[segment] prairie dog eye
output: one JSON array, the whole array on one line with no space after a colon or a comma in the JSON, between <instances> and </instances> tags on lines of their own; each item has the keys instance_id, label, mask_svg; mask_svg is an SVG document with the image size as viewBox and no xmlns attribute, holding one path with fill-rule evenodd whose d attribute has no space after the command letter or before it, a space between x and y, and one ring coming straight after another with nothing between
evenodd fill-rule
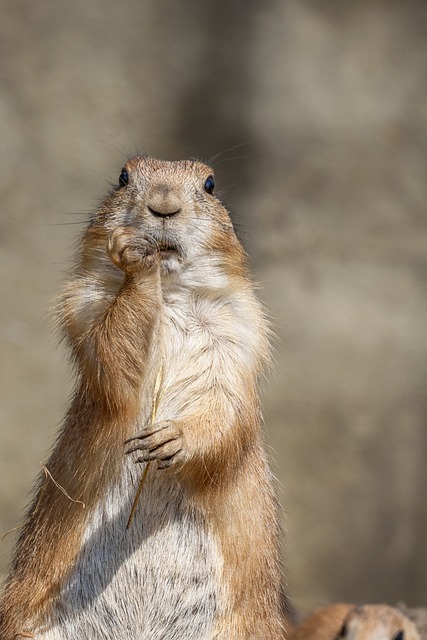
<instances>
[{"instance_id":1,"label":"prairie dog eye","mask_svg":"<svg viewBox=\"0 0 427 640\"><path fill-rule=\"evenodd\" d=\"M394 636L393 640L404 640L405 634L403 633L405 632L401 630Z\"/></svg>"},{"instance_id":2,"label":"prairie dog eye","mask_svg":"<svg viewBox=\"0 0 427 640\"><path fill-rule=\"evenodd\" d=\"M214 190L215 186L214 180L213 176L209 176L206 180L204 186L205 190L208 194L212 194Z\"/></svg>"},{"instance_id":3,"label":"prairie dog eye","mask_svg":"<svg viewBox=\"0 0 427 640\"><path fill-rule=\"evenodd\" d=\"M120 186L125 186L128 184L129 180L129 175L126 169L124 168L123 168L120 174L119 178L119 182Z\"/></svg>"}]
</instances>

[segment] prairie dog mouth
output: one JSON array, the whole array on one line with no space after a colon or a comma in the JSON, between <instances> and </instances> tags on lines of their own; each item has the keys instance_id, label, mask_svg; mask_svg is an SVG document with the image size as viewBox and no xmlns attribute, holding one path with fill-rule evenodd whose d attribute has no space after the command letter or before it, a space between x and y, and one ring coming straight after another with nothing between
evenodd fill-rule
<instances>
[{"instance_id":1,"label":"prairie dog mouth","mask_svg":"<svg viewBox=\"0 0 427 640\"><path fill-rule=\"evenodd\" d=\"M170 243L160 242L158 244L159 250L160 252L173 253L178 253L178 248L174 245Z\"/></svg>"},{"instance_id":2,"label":"prairie dog mouth","mask_svg":"<svg viewBox=\"0 0 427 640\"><path fill-rule=\"evenodd\" d=\"M158 241L158 248L161 260L167 264L171 264L177 262L181 263L183 259L182 253L177 245L172 243L173 242Z\"/></svg>"},{"instance_id":3,"label":"prairie dog mouth","mask_svg":"<svg viewBox=\"0 0 427 640\"><path fill-rule=\"evenodd\" d=\"M160 253L175 254L182 256L183 252L179 240L170 234L163 234L159 236L161 237L155 235L154 238L157 244L158 250Z\"/></svg>"}]
</instances>

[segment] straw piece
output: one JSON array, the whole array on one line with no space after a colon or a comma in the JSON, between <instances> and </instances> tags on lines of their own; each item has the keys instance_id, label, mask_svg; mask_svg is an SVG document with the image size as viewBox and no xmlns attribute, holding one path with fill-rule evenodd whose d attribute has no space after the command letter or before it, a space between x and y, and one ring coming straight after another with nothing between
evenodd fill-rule
<instances>
[{"instance_id":1,"label":"straw piece","mask_svg":"<svg viewBox=\"0 0 427 640\"><path fill-rule=\"evenodd\" d=\"M154 424L160 400L160 390L163 379L163 361L162 361L156 378L153 396L151 413L150 426ZM136 511L137 506L149 468L151 462L147 462L138 486L136 494L133 502L131 512L125 529L129 529Z\"/></svg>"},{"instance_id":2,"label":"straw piece","mask_svg":"<svg viewBox=\"0 0 427 640\"><path fill-rule=\"evenodd\" d=\"M14 531L18 530L21 527L17 526L7 531L0 537L0 541L3 541L8 535Z\"/></svg>"},{"instance_id":3,"label":"straw piece","mask_svg":"<svg viewBox=\"0 0 427 640\"><path fill-rule=\"evenodd\" d=\"M42 463L40 463L45 473L47 479L47 477L49 477L55 485L68 499L74 503L76 503L81 504L84 509L86 505L84 502L80 500L76 499L73 499L61 485L55 480L50 472L46 466Z\"/></svg>"}]
</instances>

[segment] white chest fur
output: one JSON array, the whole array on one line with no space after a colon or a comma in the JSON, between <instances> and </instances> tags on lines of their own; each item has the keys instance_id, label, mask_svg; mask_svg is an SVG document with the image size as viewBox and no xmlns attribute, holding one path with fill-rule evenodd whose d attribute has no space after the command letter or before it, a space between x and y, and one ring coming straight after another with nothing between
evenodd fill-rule
<instances>
[{"instance_id":1,"label":"white chest fur","mask_svg":"<svg viewBox=\"0 0 427 640\"><path fill-rule=\"evenodd\" d=\"M64 590L55 612L55 625L43 638L49 640L88 638L98 640L113 637L122 640L196 639L201 640L211 638L214 619L219 606L219 574L221 570L221 559L214 543L207 532L202 516L189 506L176 482L154 469L150 470L134 519L128 531L126 526L135 492L142 469L127 459L124 464L121 482L111 488L92 516L86 531L77 565Z\"/></svg>"},{"instance_id":2,"label":"white chest fur","mask_svg":"<svg viewBox=\"0 0 427 640\"><path fill-rule=\"evenodd\" d=\"M214 637L214 621L225 605L221 578L223 561L219 547L201 512L194 507L174 475L157 470L155 464L150 467L130 530L126 526L143 468L124 456L122 473L118 483L110 487L89 519L75 569L65 585L55 609L53 627L42 636L43 640L63 640L71 638L88 638L99 640L113 636L119 640L179 640L209 640ZM243 392L239 383L239 370L253 368L258 345L254 343L256 319L260 311L253 298L245 309L237 301L211 290L181 288L165 293L164 308L153 350L156 356L143 398L140 428L149 416L149 397L157 367L162 363L163 370L161 395L156 420L175 420L195 411L210 412L211 406L200 406L216 396L216 389L228 387L241 396ZM232 421L233 401L227 396L221 413Z\"/></svg>"},{"instance_id":3,"label":"white chest fur","mask_svg":"<svg viewBox=\"0 0 427 640\"><path fill-rule=\"evenodd\" d=\"M120 640L200 639L212 638L214 621L222 606L221 580L222 557L201 513L194 508L173 475L158 471L154 464L150 467L136 513L128 530L126 526L143 467L124 457L121 478L117 484L110 487L89 519L75 569L65 585L55 609L54 626L43 636L43 640L64 640L70 638L88 638L99 640L109 637L114 628L114 637ZM203 302L199 303L187 295L184 299L175 298L165 304L164 314L159 331L160 348L156 347L164 365L164 376L158 413L158 419L176 419L203 395L203 390L215 375L215 364L212 360L215 349L211 330L204 326L204 312L211 323L215 314L209 318ZM147 407L143 406L143 415L147 417Z\"/></svg>"}]
</instances>

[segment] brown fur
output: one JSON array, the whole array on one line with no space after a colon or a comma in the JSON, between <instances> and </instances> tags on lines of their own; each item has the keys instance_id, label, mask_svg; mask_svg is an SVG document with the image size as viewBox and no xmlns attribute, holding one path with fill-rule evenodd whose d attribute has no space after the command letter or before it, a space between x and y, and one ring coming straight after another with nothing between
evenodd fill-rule
<instances>
[{"instance_id":1,"label":"brown fur","mask_svg":"<svg viewBox=\"0 0 427 640\"><path fill-rule=\"evenodd\" d=\"M141 362L148 354L148 342L154 326L159 294L158 274L153 273L149 280L140 283L128 279L113 304L103 313L101 322L87 326L85 336L75 334L75 328L68 320L80 292L77 282L73 282L65 294L61 311L65 327L70 331L69 339L74 348L74 356L79 367L80 378L67 415L62 432L46 466L55 481L63 487L71 497L83 502L85 506L69 500L48 477L43 475L39 481L38 495L28 513L18 542L17 551L2 602L0 624L1 638L13 637L12 633L21 630L30 611L35 620L54 599L77 554L87 514L96 502L101 487L107 486L116 473L123 452L122 443L129 434L129 424L135 421L139 411L139 391L141 383ZM96 353L96 368L87 359L80 347L85 340ZM126 369L116 365L126 355ZM137 316L145 320L141 323L134 323ZM120 345L120 356L114 349ZM87 430L88 423L94 426Z\"/></svg>"},{"instance_id":2,"label":"brown fur","mask_svg":"<svg viewBox=\"0 0 427 640\"><path fill-rule=\"evenodd\" d=\"M405 640L419 640L419 636L414 625L402 612L395 608L387 605L366 605L358 607L351 604L343 604L339 603L328 606L316 611L290 633L289 640L393 640L399 632L403 631Z\"/></svg>"},{"instance_id":3,"label":"brown fur","mask_svg":"<svg viewBox=\"0 0 427 640\"><path fill-rule=\"evenodd\" d=\"M110 221L123 207L138 207L138 192L118 189L109 196L96 214L84 234L73 274L58 305L59 324L70 348L77 377L77 384L62 430L46 466L54 480L82 505L67 498L49 477L42 475L39 480L35 499L26 516L0 606L0 638L10 640L21 632L28 632L47 619L64 582L74 565L87 519L105 489L119 472L123 454L123 441L131 436L140 422L141 402L152 394L156 370L160 367L161 349L156 342L162 295L158 253L148 254L139 262L127 249L129 242L137 242L128 226L117 228ZM233 428L227 430L228 418L219 414L218 393L226 397L231 392L218 381L214 391L206 390L201 404L183 409L184 419L175 423L185 442L187 455L173 471L220 541L227 573L228 605L223 617L217 624L217 638L280 638L283 631L280 602L281 580L278 556L278 528L270 476L261 440L257 378L267 357L267 341L261 336L259 352L252 369L242 374L232 401L237 404ZM213 199L212 214L216 216L216 229L203 240L213 259L217 258L231 282L231 288L243 296L250 294L252 286L247 276L246 256L232 231L227 212ZM189 171L209 176L210 169L194 162L167 163L145 158L134 158L126 166L137 175L160 171L173 182ZM111 293L111 282L117 282L117 293ZM163 200L169 197L163 186ZM87 304L90 291L90 310Z\"/></svg>"}]
</instances>

